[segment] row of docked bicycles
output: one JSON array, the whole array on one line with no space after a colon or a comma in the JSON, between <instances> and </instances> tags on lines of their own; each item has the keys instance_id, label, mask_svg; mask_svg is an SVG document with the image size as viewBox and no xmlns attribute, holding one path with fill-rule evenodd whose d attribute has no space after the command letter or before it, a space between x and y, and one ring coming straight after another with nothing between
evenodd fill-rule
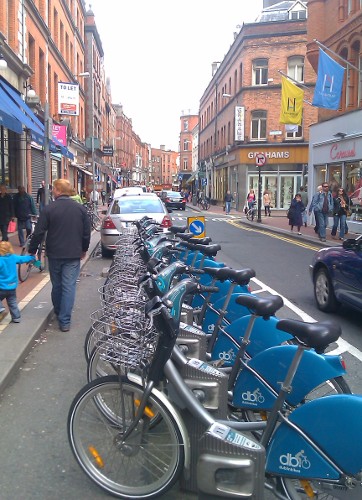
<instances>
[{"instance_id":1,"label":"row of docked bicycles","mask_svg":"<svg viewBox=\"0 0 362 500\"><path fill-rule=\"evenodd\" d=\"M88 363L88 383L76 396L69 411L68 432L70 445L77 461L89 478L107 492L117 497L146 499L161 496L179 480L182 489L198 493L200 498L237 498L261 500L268 491L281 499L323 498L356 500L362 498L362 397L351 393L344 378L345 368L342 357L325 353L328 346L338 340L341 333L339 326L331 322L308 323L289 319L278 319L277 313L284 305L280 296L263 297L251 292L249 282L256 275L253 269L233 270L215 259L220 248L207 238L196 241L184 228L172 228L173 235L166 235L147 217L123 233L105 282L100 291L101 308L92 315L92 325L85 340L85 353Z\"/></svg>"}]
</instances>

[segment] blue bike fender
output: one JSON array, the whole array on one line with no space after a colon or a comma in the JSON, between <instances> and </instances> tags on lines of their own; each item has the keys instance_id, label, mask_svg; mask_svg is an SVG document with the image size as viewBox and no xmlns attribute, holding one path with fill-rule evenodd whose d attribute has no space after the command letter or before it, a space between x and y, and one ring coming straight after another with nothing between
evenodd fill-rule
<instances>
[{"instance_id":1,"label":"blue bike fender","mask_svg":"<svg viewBox=\"0 0 362 500\"><path fill-rule=\"evenodd\" d=\"M252 331L250 342L246 348L246 352L249 357L253 357L262 351L271 347L279 345L293 337L289 334L277 329L276 326L279 320L275 317L271 317L267 321L260 317L255 320ZM231 366L235 359L238 348L227 336L220 332L217 340L211 354L211 359L215 360L224 359L226 366ZM233 322L225 328L225 332L228 334L240 345L252 315L248 314Z\"/></svg>"},{"instance_id":2,"label":"blue bike fender","mask_svg":"<svg viewBox=\"0 0 362 500\"><path fill-rule=\"evenodd\" d=\"M297 406L304 398L309 393L319 385L333 378L344 375L346 373L341 361L341 357L332 355L323 355L317 354L313 349L303 352L303 356L293 381L291 390L286 399L287 403L293 406ZM253 357L248 364L252 368L262 377L266 380L277 393L280 387L280 382L284 380L288 369L294 357L297 346L291 345L284 345L269 348ZM265 400L264 405L262 409L266 409L267 399L269 402L270 391L266 389L264 383L249 373L247 369L243 369L240 373L235 384L234 395L234 399L238 391L248 391L252 393L258 388Z\"/></svg>"},{"instance_id":3,"label":"blue bike fender","mask_svg":"<svg viewBox=\"0 0 362 500\"><path fill-rule=\"evenodd\" d=\"M290 422L298 426L315 444L321 448L346 475L358 475L362 469L362 434L360 430L362 418L362 395L338 394L314 400L295 409L289 416ZM298 434L287 422L283 422L274 433L267 451L266 471L274 473L295 475L296 474L310 478L317 478L338 479L339 475L338 471L331 467L315 449ZM303 451L302 461L297 460ZM310 464L309 468L304 467Z\"/></svg>"}]
</instances>

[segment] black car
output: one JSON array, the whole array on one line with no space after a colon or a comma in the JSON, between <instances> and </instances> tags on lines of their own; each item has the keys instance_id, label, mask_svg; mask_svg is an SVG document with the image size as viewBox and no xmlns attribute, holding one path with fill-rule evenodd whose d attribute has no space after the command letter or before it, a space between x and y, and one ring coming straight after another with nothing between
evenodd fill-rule
<instances>
[{"instance_id":1,"label":"black car","mask_svg":"<svg viewBox=\"0 0 362 500\"><path fill-rule=\"evenodd\" d=\"M161 194L161 198L167 208L185 210L186 204L186 199L182 196L180 192L174 191L162 191Z\"/></svg>"},{"instance_id":2,"label":"black car","mask_svg":"<svg viewBox=\"0 0 362 500\"><path fill-rule=\"evenodd\" d=\"M315 255L310 268L311 275L314 287L314 293L316 302L319 309L325 312L331 312L337 310L341 303L351 306L362 312L362 235L354 239L346 239L341 246L320 249Z\"/></svg>"}]
</instances>

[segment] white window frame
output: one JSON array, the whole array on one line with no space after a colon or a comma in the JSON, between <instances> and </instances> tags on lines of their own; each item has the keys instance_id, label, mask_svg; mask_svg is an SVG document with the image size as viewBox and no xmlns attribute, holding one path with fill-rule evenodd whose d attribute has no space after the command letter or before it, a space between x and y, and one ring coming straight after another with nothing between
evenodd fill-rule
<instances>
[{"instance_id":1,"label":"white window frame","mask_svg":"<svg viewBox=\"0 0 362 500\"><path fill-rule=\"evenodd\" d=\"M254 110L251 114L251 118L250 139L252 141L260 141L265 140L267 139L266 135L267 125L267 111L263 110ZM257 137L253 137L253 125L257 123ZM263 136L261 135L263 126L264 124L265 131L265 135ZM256 116L257 114L264 115L266 116Z\"/></svg>"},{"instance_id":2,"label":"white window frame","mask_svg":"<svg viewBox=\"0 0 362 500\"><path fill-rule=\"evenodd\" d=\"M299 82L304 82L304 57L302 56L292 56L288 58L287 65L287 72L288 76L295 80Z\"/></svg>"},{"instance_id":3,"label":"white window frame","mask_svg":"<svg viewBox=\"0 0 362 500\"><path fill-rule=\"evenodd\" d=\"M268 59L263 58L259 58L252 61L252 85L257 86L261 86L268 85Z\"/></svg>"}]
</instances>

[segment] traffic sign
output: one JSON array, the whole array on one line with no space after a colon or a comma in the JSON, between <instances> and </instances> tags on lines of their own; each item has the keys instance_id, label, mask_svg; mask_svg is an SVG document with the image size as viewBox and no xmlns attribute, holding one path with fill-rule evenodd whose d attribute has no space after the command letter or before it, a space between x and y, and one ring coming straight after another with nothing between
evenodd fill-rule
<instances>
[{"instance_id":1,"label":"traffic sign","mask_svg":"<svg viewBox=\"0 0 362 500\"><path fill-rule=\"evenodd\" d=\"M189 231L193 234L195 238L201 238L205 237L206 234L205 229L205 217L203 216L200 216L196 217L188 217L188 225Z\"/></svg>"},{"instance_id":2,"label":"traffic sign","mask_svg":"<svg viewBox=\"0 0 362 500\"><path fill-rule=\"evenodd\" d=\"M266 157L264 153L258 153L255 158L256 158L256 165L260 167L264 165L266 162Z\"/></svg>"}]
</instances>

